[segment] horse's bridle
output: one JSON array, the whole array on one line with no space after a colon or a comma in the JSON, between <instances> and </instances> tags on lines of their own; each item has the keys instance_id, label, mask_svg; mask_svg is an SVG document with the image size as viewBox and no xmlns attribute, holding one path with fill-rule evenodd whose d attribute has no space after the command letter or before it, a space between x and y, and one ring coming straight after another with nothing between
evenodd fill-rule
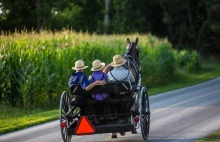
<instances>
[{"instance_id":1,"label":"horse's bridle","mask_svg":"<svg viewBox=\"0 0 220 142\"><path fill-rule=\"evenodd\" d=\"M132 43L134 42L130 43L128 48L124 54L123 53L123 58L129 57L128 56L128 52L129 54L130 50L134 43ZM137 51L138 52L139 52L139 50L137 46L137 44L135 47ZM137 62L133 60L135 63ZM139 54L140 53L138 53L138 54Z\"/></svg>"},{"instance_id":2,"label":"horse's bridle","mask_svg":"<svg viewBox=\"0 0 220 142\"><path fill-rule=\"evenodd\" d=\"M135 44L134 43L130 43L128 48L124 54L123 57L129 56L128 55L129 51L130 53L131 45Z\"/></svg>"}]
</instances>

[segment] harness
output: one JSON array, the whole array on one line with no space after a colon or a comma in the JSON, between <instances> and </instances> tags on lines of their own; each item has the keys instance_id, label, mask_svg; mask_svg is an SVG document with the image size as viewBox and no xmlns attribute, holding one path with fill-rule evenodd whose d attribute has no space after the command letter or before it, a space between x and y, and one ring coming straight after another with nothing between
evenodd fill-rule
<instances>
[{"instance_id":1,"label":"harness","mask_svg":"<svg viewBox=\"0 0 220 142\"><path fill-rule=\"evenodd\" d=\"M129 46L125 53L124 52L123 56L128 56L128 52L129 53L131 48L131 44L129 44Z\"/></svg>"},{"instance_id":2,"label":"harness","mask_svg":"<svg viewBox=\"0 0 220 142\"><path fill-rule=\"evenodd\" d=\"M132 46L134 43L130 43L132 44L129 44L129 46L125 53L124 52L123 56L128 56ZM139 58L139 49L136 45L135 47L138 52L137 53Z\"/></svg>"},{"instance_id":3,"label":"harness","mask_svg":"<svg viewBox=\"0 0 220 142\"><path fill-rule=\"evenodd\" d=\"M134 43L130 43L132 44L129 44L129 46L125 53L123 54L123 58L124 57L131 60L133 62L137 65L136 61L135 61L131 55L129 55L129 53L131 49L131 48ZM140 52L138 47L136 46L135 45L137 55L139 59L139 52ZM138 62L139 62L139 61L138 60Z\"/></svg>"}]
</instances>

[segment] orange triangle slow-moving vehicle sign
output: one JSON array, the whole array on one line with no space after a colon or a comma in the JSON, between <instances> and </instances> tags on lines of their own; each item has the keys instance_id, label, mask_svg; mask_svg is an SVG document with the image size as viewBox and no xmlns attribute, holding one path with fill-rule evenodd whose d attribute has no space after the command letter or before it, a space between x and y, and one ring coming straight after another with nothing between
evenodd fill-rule
<instances>
[{"instance_id":1,"label":"orange triangle slow-moving vehicle sign","mask_svg":"<svg viewBox=\"0 0 220 142\"><path fill-rule=\"evenodd\" d=\"M87 117L86 116L82 116L81 118L80 116L80 119L76 127L75 131L76 135L84 135L91 134L95 132L95 128L94 127Z\"/></svg>"}]
</instances>

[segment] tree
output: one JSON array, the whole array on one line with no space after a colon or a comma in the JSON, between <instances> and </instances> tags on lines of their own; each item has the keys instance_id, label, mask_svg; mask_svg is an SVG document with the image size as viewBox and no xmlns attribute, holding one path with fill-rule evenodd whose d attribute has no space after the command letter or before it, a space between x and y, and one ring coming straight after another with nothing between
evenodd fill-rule
<instances>
[{"instance_id":1,"label":"tree","mask_svg":"<svg viewBox=\"0 0 220 142\"><path fill-rule=\"evenodd\" d=\"M17 1L11 0L1 0L2 7L1 5L2 12L0 20L1 26L1 28L7 31L8 30L14 30L15 28L20 29L26 28L28 29L35 28L36 26L36 5L35 0L21 0Z\"/></svg>"},{"instance_id":2,"label":"tree","mask_svg":"<svg viewBox=\"0 0 220 142\"><path fill-rule=\"evenodd\" d=\"M168 29L168 37L175 47L179 49L186 48L191 49L195 49L198 51L203 52L207 52L208 48L207 44L210 40L210 35L215 36L216 39L219 34L220 34L219 29L219 21L220 19L217 13L220 12L220 2L216 0L204 1L206 0L179 0L173 1L165 0L160 2L164 12L164 15L163 22L167 25Z\"/></svg>"}]
</instances>

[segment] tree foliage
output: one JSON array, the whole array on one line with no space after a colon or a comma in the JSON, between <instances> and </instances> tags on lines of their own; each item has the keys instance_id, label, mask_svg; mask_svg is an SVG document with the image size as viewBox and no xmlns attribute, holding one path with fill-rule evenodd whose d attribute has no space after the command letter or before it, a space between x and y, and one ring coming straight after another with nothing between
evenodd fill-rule
<instances>
[{"instance_id":1,"label":"tree foliage","mask_svg":"<svg viewBox=\"0 0 220 142\"><path fill-rule=\"evenodd\" d=\"M105 10L105 0L95 0L91 1L85 0L49 0L45 1L41 0L21 0L17 1L13 0L0 0L0 8L2 12L0 14L0 26L1 30L5 31L17 29L20 30L25 28L28 30L37 29L38 26L52 30L61 30L64 28L71 28L77 31L84 31L102 33L136 33L134 32L145 33L150 32L155 35L159 36L166 37L171 41L175 48L180 49L186 48L191 49L195 49L201 52L220 53L220 18L219 14L220 10L220 0L177 0L173 1L167 0L125 0L121 1L117 0L110 0L108 12ZM110 18L108 25L104 25L104 13L108 13Z\"/></svg>"},{"instance_id":2,"label":"tree foliage","mask_svg":"<svg viewBox=\"0 0 220 142\"><path fill-rule=\"evenodd\" d=\"M168 32L167 32L169 39L173 44L175 47L180 48L192 48L201 51L211 46L216 49L212 49L220 51L219 50L215 44L217 44L219 37L220 32L219 31L219 26L220 19L218 15L216 14L220 12L220 2L216 0L204 1L206 0L194 0L170 1L166 0L161 2L161 8L162 6L164 12L163 21L167 26Z\"/></svg>"}]
</instances>

